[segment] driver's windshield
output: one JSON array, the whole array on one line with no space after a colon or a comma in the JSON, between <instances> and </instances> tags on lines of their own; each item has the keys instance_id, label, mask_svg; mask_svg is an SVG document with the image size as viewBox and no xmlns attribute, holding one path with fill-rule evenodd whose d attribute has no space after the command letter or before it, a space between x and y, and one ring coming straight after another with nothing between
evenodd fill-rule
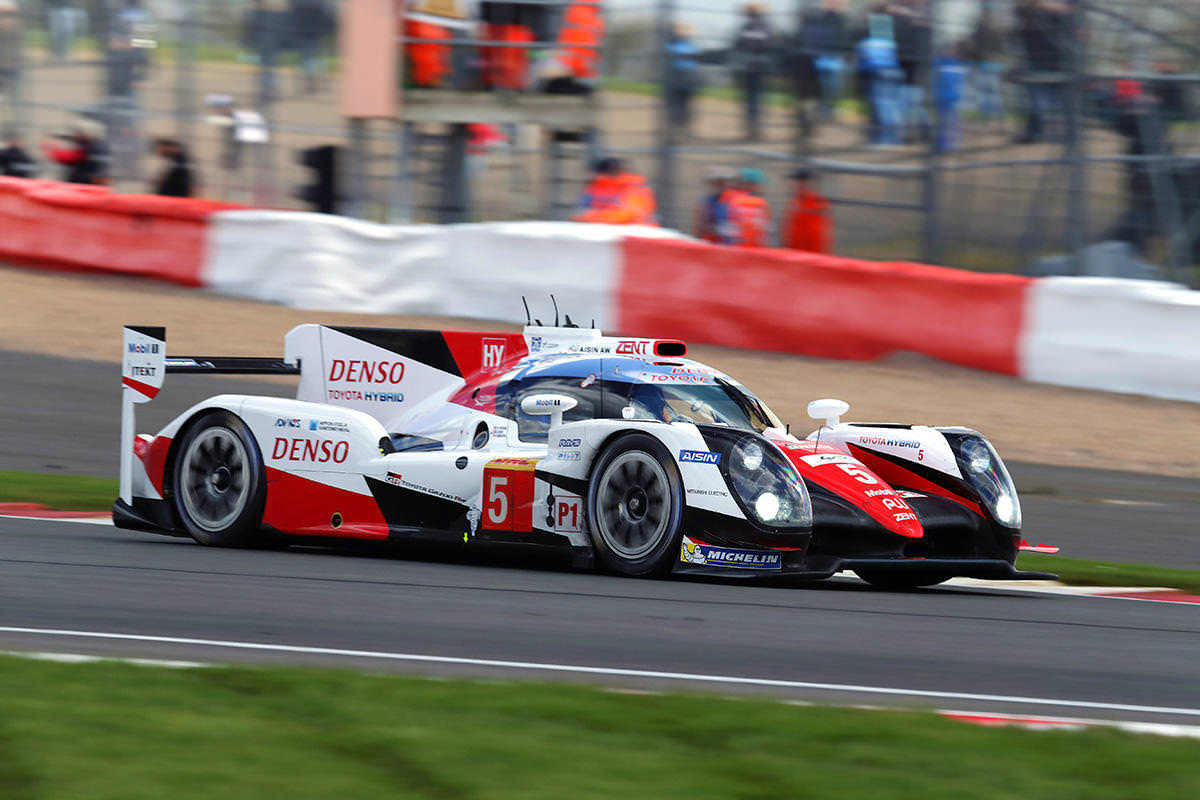
<instances>
[{"instance_id":1,"label":"driver's windshield","mask_svg":"<svg viewBox=\"0 0 1200 800\"><path fill-rule=\"evenodd\" d=\"M714 382L701 384L654 384L607 382L606 391L624 396L624 405L633 408L633 419L654 419L666 422L687 421L700 424L713 424L760 431L768 427L782 428L783 424L764 404L741 387L727 380L716 378ZM611 409L611 404L606 404L606 410Z\"/></svg>"}]
</instances>

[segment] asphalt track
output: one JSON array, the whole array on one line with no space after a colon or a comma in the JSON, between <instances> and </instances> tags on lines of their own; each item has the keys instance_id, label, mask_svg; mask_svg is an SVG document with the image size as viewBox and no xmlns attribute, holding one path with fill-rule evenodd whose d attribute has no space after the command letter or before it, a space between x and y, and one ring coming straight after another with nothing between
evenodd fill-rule
<instances>
[{"instance_id":1,"label":"asphalt track","mask_svg":"<svg viewBox=\"0 0 1200 800\"><path fill-rule=\"evenodd\" d=\"M321 664L433 674L599 682L637 688L756 692L813 701L1200 724L1200 615L1194 605L1028 594L1015 589L940 588L910 593L878 593L853 580L766 585L724 581L638 581L569 570L555 560L521 551L442 550L414 552L304 548L276 552L207 549L182 540L74 523L0 518L0 649L129 656L190 661ZM1062 543L1070 555L1200 567L1194 535L1195 482L1129 474L1016 464L1030 539ZM6 381L0 394L0 468L107 475L115 474L119 392L115 366L0 351ZM217 391L289 394L290 385L180 377L169 384L160 400L139 410L139 429L154 430L189 404Z\"/></svg>"},{"instance_id":2,"label":"asphalt track","mask_svg":"<svg viewBox=\"0 0 1200 800\"><path fill-rule=\"evenodd\" d=\"M879 593L853 580L768 586L726 581L642 581L570 571L552 560L521 554L426 553L403 559L392 553L318 550L244 551L203 548L188 541L75 523L0 518L0 650L46 651L222 662L280 662L540 680L578 679L637 688L756 692L813 701L1200 724L1200 683L1194 679L1200 650L1200 617L1195 606L949 587L910 593Z\"/></svg>"},{"instance_id":3,"label":"asphalt track","mask_svg":"<svg viewBox=\"0 0 1200 800\"><path fill-rule=\"evenodd\" d=\"M1200 569L1200 488L1195 480L1106 471L1017 463L1008 464L1020 489L1027 538L1032 542L1062 545L1064 555L1090 559ZM119 371L117 365L0 350L0 432L0 469L105 476L117 475L120 406ZM189 406L219 392L294 396L294 381L268 382L176 374L166 383L157 400L138 407L138 427L141 432L155 432Z\"/></svg>"}]
</instances>

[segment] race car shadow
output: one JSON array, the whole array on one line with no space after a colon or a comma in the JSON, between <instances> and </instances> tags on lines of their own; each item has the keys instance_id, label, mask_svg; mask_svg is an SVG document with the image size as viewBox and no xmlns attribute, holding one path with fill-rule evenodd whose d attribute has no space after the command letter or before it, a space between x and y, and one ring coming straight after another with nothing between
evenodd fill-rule
<instances>
[{"instance_id":1,"label":"race car shadow","mask_svg":"<svg viewBox=\"0 0 1200 800\"><path fill-rule=\"evenodd\" d=\"M581 568L572 564L570 552L562 548L520 543L407 541L375 542L357 540L290 537L259 547L241 549L237 552L285 552L298 556L318 556L324 558L362 559L453 566L469 566L485 569L594 576L635 585L639 581L754 588L781 591L812 591L863 594L950 595L966 597L1031 597L1035 595L1005 588L946 585L906 589L891 589L872 586L855 577L842 575L821 579L793 576L673 574L659 579L625 577L600 568ZM156 536L134 537L119 533L113 541L137 545L188 548L201 546L186 538Z\"/></svg>"}]
</instances>

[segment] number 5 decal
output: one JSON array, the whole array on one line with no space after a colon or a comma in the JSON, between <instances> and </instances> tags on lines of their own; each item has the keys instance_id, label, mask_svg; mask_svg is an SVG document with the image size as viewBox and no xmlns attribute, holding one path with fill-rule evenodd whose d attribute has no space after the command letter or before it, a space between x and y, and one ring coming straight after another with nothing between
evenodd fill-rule
<instances>
[{"instance_id":1,"label":"number 5 decal","mask_svg":"<svg viewBox=\"0 0 1200 800\"><path fill-rule=\"evenodd\" d=\"M860 482L867 484L875 484L879 482L875 478L861 466L849 463L838 463L835 465Z\"/></svg>"},{"instance_id":2,"label":"number 5 decal","mask_svg":"<svg viewBox=\"0 0 1200 800\"><path fill-rule=\"evenodd\" d=\"M506 489L509 478L491 475L488 481L488 493L486 509L489 520L494 524L503 524L508 517L509 501Z\"/></svg>"},{"instance_id":3,"label":"number 5 decal","mask_svg":"<svg viewBox=\"0 0 1200 800\"><path fill-rule=\"evenodd\" d=\"M534 487L534 471L536 459L509 459L495 459L485 467L479 501L482 506L480 528L487 530L514 531L531 531Z\"/></svg>"}]
</instances>

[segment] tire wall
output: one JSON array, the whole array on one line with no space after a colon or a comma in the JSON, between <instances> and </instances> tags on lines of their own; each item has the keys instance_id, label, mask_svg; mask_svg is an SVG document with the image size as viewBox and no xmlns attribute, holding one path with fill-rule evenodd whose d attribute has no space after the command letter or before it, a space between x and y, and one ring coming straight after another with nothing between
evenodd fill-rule
<instances>
[{"instance_id":1,"label":"tire wall","mask_svg":"<svg viewBox=\"0 0 1200 800\"><path fill-rule=\"evenodd\" d=\"M794 251L723 248L660 229L552 222L390 226L311 213L251 210L207 201L115 194L102 187L0 177L0 260L43 268L95 270L142 276L313 310L454 316L524 323L523 296L544 323L553 320L548 295L579 325L595 324L611 333L677 337L694 342L839 359L872 360L905 350L965 366L1042 382L1200 402L1200 294L1178 285L1122 279L1040 278L975 273L911 263L863 261Z\"/></svg>"}]
</instances>

